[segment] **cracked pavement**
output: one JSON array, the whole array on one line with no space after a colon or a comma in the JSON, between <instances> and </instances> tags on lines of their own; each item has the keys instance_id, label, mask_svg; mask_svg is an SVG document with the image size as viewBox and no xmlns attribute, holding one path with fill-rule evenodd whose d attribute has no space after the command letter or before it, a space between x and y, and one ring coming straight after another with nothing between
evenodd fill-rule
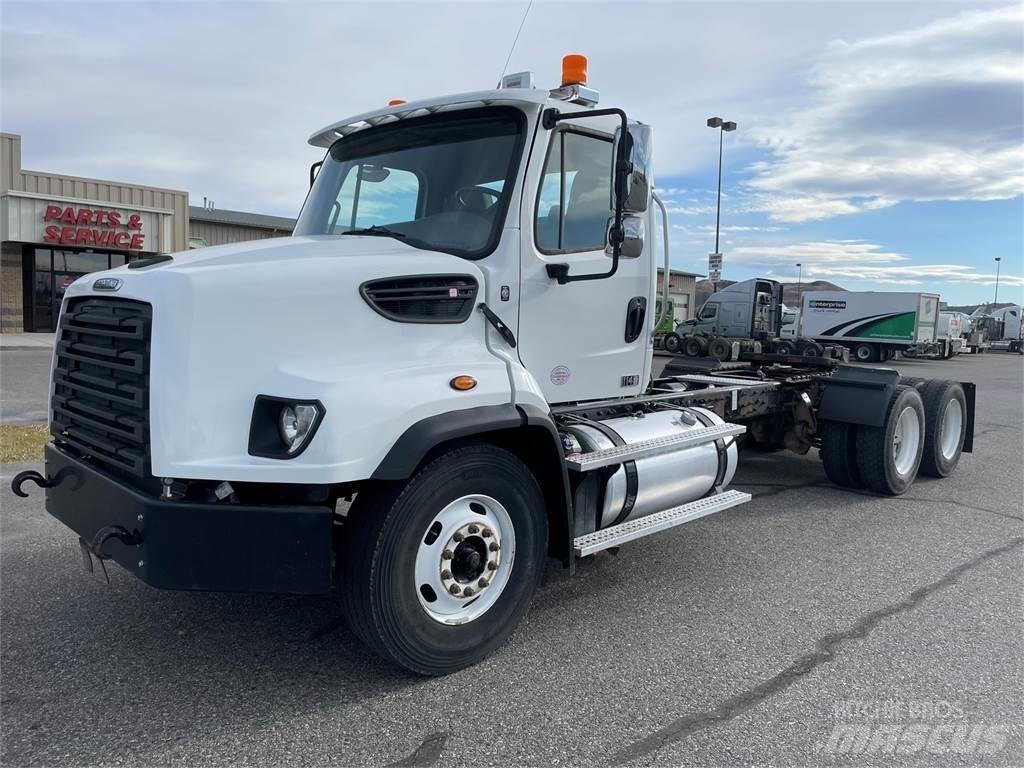
<instances>
[{"instance_id":1,"label":"cracked pavement","mask_svg":"<svg viewBox=\"0 0 1024 768\"><path fill-rule=\"evenodd\" d=\"M905 375L957 378L978 383L977 448L948 480L921 479L899 500L839 490L827 482L816 455L745 454L733 487L754 493L753 502L583 561L574 579L553 563L529 615L506 646L474 668L440 679L412 678L376 660L351 636L333 598L170 593L150 589L114 566L109 588L98 574L84 576L74 536L44 514L39 492L23 501L2 490L0 592L3 765L538 765L1019 765L1023 763L1024 617L1022 444L1024 372L1020 356L991 354L939 362L898 361ZM840 755L831 750L837 728L893 725L950 727L938 749L900 755L884 745ZM996 728L1004 736L963 754L950 748L955 728ZM5 484L20 467L5 464L0 470Z\"/></svg>"}]
</instances>

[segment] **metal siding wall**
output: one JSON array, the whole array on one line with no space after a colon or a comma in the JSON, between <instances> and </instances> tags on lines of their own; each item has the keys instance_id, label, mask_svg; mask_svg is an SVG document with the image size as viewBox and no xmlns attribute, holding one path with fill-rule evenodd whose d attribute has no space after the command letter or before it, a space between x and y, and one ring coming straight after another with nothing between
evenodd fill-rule
<instances>
[{"instance_id":1,"label":"metal siding wall","mask_svg":"<svg viewBox=\"0 0 1024 768\"><path fill-rule=\"evenodd\" d=\"M277 237L290 236L290 232L270 230L252 227L247 227L213 222L201 221L193 219L190 224L190 236L205 240L207 246L211 246Z\"/></svg>"}]
</instances>

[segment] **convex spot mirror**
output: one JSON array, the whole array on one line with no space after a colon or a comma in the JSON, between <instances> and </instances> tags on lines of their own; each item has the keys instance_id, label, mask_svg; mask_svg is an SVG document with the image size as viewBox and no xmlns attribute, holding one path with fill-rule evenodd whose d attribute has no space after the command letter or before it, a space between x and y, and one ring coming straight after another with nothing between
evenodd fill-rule
<instances>
[{"instance_id":1,"label":"convex spot mirror","mask_svg":"<svg viewBox=\"0 0 1024 768\"><path fill-rule=\"evenodd\" d=\"M628 132L624 136L621 126L615 130L613 149L612 188L611 208L615 208L615 197L617 171L615 161L619 156L619 144L625 140L625 157L630 167L623 184L624 196L622 202L623 212L645 214L650 204L653 183L652 174L652 131L650 126L632 122L628 127Z\"/></svg>"},{"instance_id":2,"label":"convex spot mirror","mask_svg":"<svg viewBox=\"0 0 1024 768\"><path fill-rule=\"evenodd\" d=\"M623 237L620 250L620 258L637 258L642 255L645 236L645 225L643 216L628 214L623 214L622 233ZM615 221L615 217L610 217L607 222L606 235L606 255L613 256L614 244L612 238Z\"/></svg>"}]
</instances>

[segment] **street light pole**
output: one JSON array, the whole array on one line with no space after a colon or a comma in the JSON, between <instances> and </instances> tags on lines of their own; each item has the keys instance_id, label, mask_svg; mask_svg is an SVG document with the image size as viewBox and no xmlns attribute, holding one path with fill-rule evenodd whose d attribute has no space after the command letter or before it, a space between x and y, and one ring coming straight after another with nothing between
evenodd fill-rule
<instances>
[{"instance_id":1,"label":"street light pole","mask_svg":"<svg viewBox=\"0 0 1024 768\"><path fill-rule=\"evenodd\" d=\"M998 302L998 293L999 281L1000 267L1001 257L995 257L995 261L997 265L997 272L995 286L995 293L993 305ZM995 309L995 307L992 308Z\"/></svg>"},{"instance_id":2,"label":"street light pole","mask_svg":"<svg viewBox=\"0 0 1024 768\"><path fill-rule=\"evenodd\" d=\"M720 238L720 217L723 156L724 132L736 131L737 125L734 121L724 121L719 117L712 117L707 120L707 126L711 128L716 128L720 130L720 145L718 169L718 180L716 210L715 241L714 255L720 254L719 246ZM713 290L717 290L717 281L713 281Z\"/></svg>"},{"instance_id":3,"label":"street light pole","mask_svg":"<svg viewBox=\"0 0 1024 768\"><path fill-rule=\"evenodd\" d=\"M802 279L802 263L795 263L798 268L798 285L797 300L798 304L801 303Z\"/></svg>"}]
</instances>

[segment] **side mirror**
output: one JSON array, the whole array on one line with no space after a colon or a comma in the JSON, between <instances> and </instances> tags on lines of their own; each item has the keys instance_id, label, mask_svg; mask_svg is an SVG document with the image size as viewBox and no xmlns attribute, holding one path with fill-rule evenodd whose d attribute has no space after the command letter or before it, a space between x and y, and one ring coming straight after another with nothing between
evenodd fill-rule
<instances>
[{"instance_id":1,"label":"side mirror","mask_svg":"<svg viewBox=\"0 0 1024 768\"><path fill-rule=\"evenodd\" d=\"M622 240L620 248L620 258L637 258L642 255L645 236L645 229L644 218L638 215L624 214L622 224ZM609 217L606 229L606 255L613 256L613 241L615 225L615 217Z\"/></svg>"},{"instance_id":2,"label":"side mirror","mask_svg":"<svg viewBox=\"0 0 1024 768\"><path fill-rule=\"evenodd\" d=\"M615 132L613 148L613 171L611 208L616 208L614 196L619 186L616 182L619 171L614 162L619 156L621 142L625 140L625 156L629 167L620 170L624 175L622 207L624 212L641 214L646 212L650 203L653 181L651 177L652 165L652 130L650 126L632 122L624 135L621 125Z\"/></svg>"}]
</instances>

